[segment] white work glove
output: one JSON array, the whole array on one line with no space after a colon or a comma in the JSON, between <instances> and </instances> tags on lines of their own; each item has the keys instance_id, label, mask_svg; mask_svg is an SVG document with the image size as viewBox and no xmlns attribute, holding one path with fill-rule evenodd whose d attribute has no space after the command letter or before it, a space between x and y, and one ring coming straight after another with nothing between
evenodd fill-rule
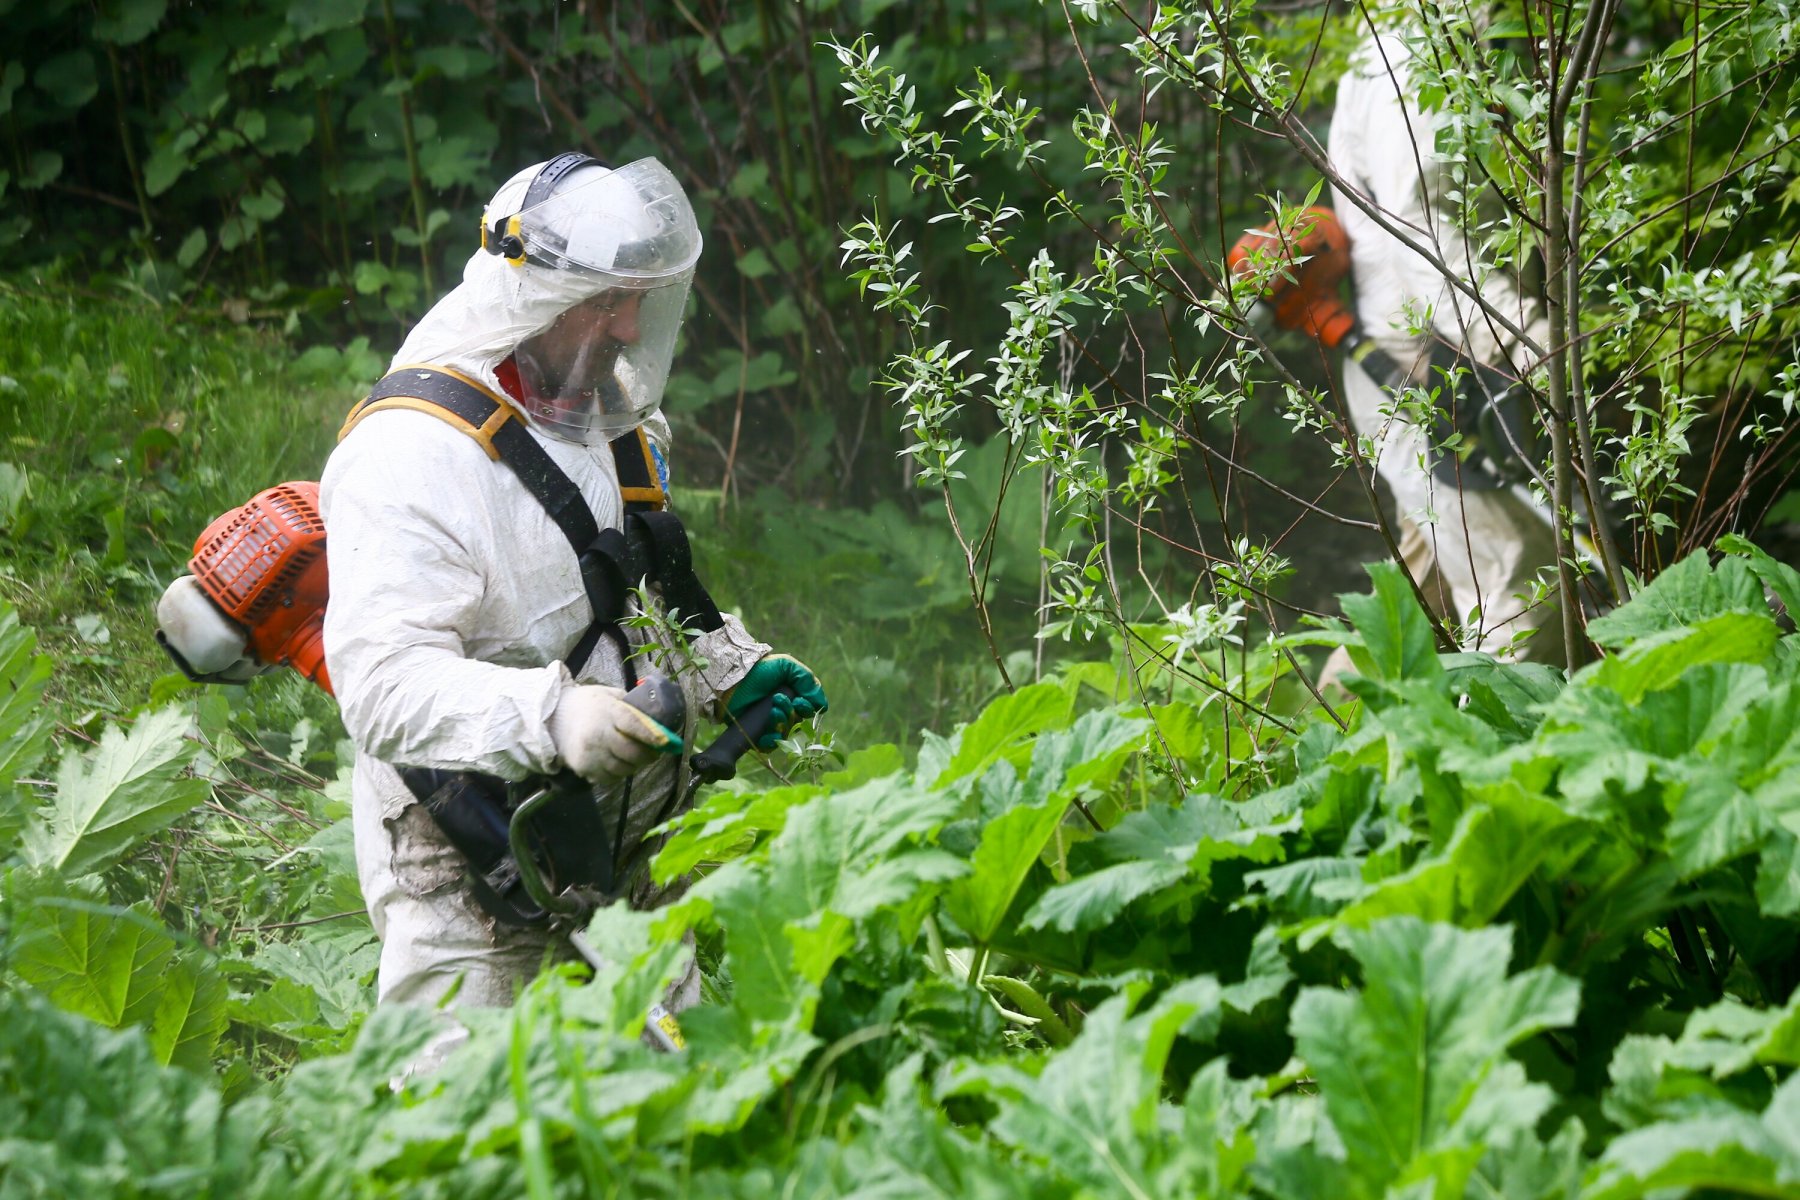
<instances>
[{"instance_id":1,"label":"white work glove","mask_svg":"<svg viewBox=\"0 0 1800 1200\"><path fill-rule=\"evenodd\" d=\"M547 724L559 758L568 769L594 783L607 783L628 776L651 760L656 753L679 753L682 747L681 738L624 700L622 689L601 685L584 685L565 690Z\"/></svg>"}]
</instances>

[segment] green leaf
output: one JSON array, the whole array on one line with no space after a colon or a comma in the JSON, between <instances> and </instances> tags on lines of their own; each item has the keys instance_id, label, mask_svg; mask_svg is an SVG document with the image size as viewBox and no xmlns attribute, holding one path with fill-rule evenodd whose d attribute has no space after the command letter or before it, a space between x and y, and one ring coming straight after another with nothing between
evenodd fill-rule
<instances>
[{"instance_id":1,"label":"green leaf","mask_svg":"<svg viewBox=\"0 0 1800 1200\"><path fill-rule=\"evenodd\" d=\"M196 228L190 232L179 247L176 258L177 264L183 268L191 268L205 251L208 243L207 233L204 229Z\"/></svg>"},{"instance_id":2,"label":"green leaf","mask_svg":"<svg viewBox=\"0 0 1800 1200\"><path fill-rule=\"evenodd\" d=\"M1348 646L1352 661L1364 676L1388 682L1411 678L1435 678L1444 672L1438 660L1431 625L1400 568L1392 562L1377 562L1366 566L1376 589L1369 595L1340 595L1342 610L1354 626L1361 644Z\"/></svg>"},{"instance_id":3,"label":"green leaf","mask_svg":"<svg viewBox=\"0 0 1800 1200\"><path fill-rule=\"evenodd\" d=\"M41 706L43 691L52 669L51 659L36 653L36 633L20 624L14 607L0 600L0 831L17 830L25 815L8 796L15 781L36 766L47 748L51 725Z\"/></svg>"},{"instance_id":4,"label":"green leaf","mask_svg":"<svg viewBox=\"0 0 1800 1200\"><path fill-rule=\"evenodd\" d=\"M1658 1048L1663 1063L1724 1079L1757 1065L1800 1065L1800 991L1796 992L1783 1008L1772 1010L1753 1009L1731 997L1689 1015L1680 1037L1672 1044L1662 1039Z\"/></svg>"},{"instance_id":5,"label":"green leaf","mask_svg":"<svg viewBox=\"0 0 1800 1200\"><path fill-rule=\"evenodd\" d=\"M169 143L156 146L144 166L144 184L147 195L153 197L162 195L186 173L191 163L185 149L177 149L177 143Z\"/></svg>"},{"instance_id":6,"label":"green leaf","mask_svg":"<svg viewBox=\"0 0 1800 1200\"><path fill-rule=\"evenodd\" d=\"M1635 638L1627 650L1581 670L1571 682L1578 687L1607 687L1622 696L1628 704L1637 704L1647 692L1666 689L1692 667L1713 663L1754 663L1766 660L1780 633L1773 620L1763 614L1735 612L1698 620L1694 625Z\"/></svg>"},{"instance_id":7,"label":"green leaf","mask_svg":"<svg viewBox=\"0 0 1800 1200\"><path fill-rule=\"evenodd\" d=\"M209 1065L211 1050L226 1025L224 986L203 958L192 955L176 956L174 939L147 907L121 911L68 896L38 896L26 903L18 921L14 969L60 1007L115 1029L130 1025L144 1028L157 1061L203 1070Z\"/></svg>"},{"instance_id":8,"label":"green leaf","mask_svg":"<svg viewBox=\"0 0 1800 1200\"><path fill-rule=\"evenodd\" d=\"M1721 551L1747 560L1752 571L1763 585L1775 594L1792 619L1800 620L1800 571L1775 559L1740 535L1728 534L1719 539L1717 545Z\"/></svg>"},{"instance_id":9,"label":"green leaf","mask_svg":"<svg viewBox=\"0 0 1800 1200\"><path fill-rule=\"evenodd\" d=\"M412 56L415 69L423 76L426 72L435 71L452 80L465 80L493 69L495 62L494 57L475 46L447 44L421 48Z\"/></svg>"},{"instance_id":10,"label":"green leaf","mask_svg":"<svg viewBox=\"0 0 1800 1200\"><path fill-rule=\"evenodd\" d=\"M1479 791L1482 800L1463 812L1447 845L1440 853L1427 856L1402 873L1388 878L1337 915L1338 923L1357 927L1385 917L1403 915L1475 928L1493 920L1547 857L1569 857L1585 839L1569 844L1569 828L1576 820L1551 801L1528 793L1511 780Z\"/></svg>"},{"instance_id":11,"label":"green leaf","mask_svg":"<svg viewBox=\"0 0 1800 1200\"><path fill-rule=\"evenodd\" d=\"M820 985L830 967L851 945L851 922L877 910L906 904L920 891L964 871L964 863L941 851L912 845L933 832L957 809L957 798L949 793L923 790L898 776L876 780L842 794L817 797L788 812L782 832L769 843L766 862L738 859L694 885L686 904L709 907L714 921L723 929L734 984L733 1006L754 1022L777 1022L809 1028Z\"/></svg>"},{"instance_id":12,"label":"green leaf","mask_svg":"<svg viewBox=\"0 0 1800 1200\"><path fill-rule=\"evenodd\" d=\"M64 163L62 155L55 150L33 150L29 157L26 170L19 178L18 185L22 190L35 190L46 186L60 176Z\"/></svg>"},{"instance_id":13,"label":"green leaf","mask_svg":"<svg viewBox=\"0 0 1800 1200\"><path fill-rule=\"evenodd\" d=\"M771 168L767 162L759 159L753 159L742 165L727 187L727 193L734 198L743 199L760 197L767 191Z\"/></svg>"},{"instance_id":14,"label":"green leaf","mask_svg":"<svg viewBox=\"0 0 1800 1200\"><path fill-rule=\"evenodd\" d=\"M941 787L955 780L986 771L990 765L1025 739L1045 730L1065 725L1073 712L1073 697L1056 683L1046 682L1026 686L989 704L977 719L962 730L953 757L933 785Z\"/></svg>"},{"instance_id":15,"label":"green leaf","mask_svg":"<svg viewBox=\"0 0 1800 1200\"><path fill-rule=\"evenodd\" d=\"M1051 799L1037 805L1018 805L987 822L971 860L969 874L952 883L944 897L946 911L977 943L988 944L994 936L1030 870L1060 824L1068 807L1067 799ZM1011 764L997 764L994 771L1012 773Z\"/></svg>"},{"instance_id":16,"label":"green leaf","mask_svg":"<svg viewBox=\"0 0 1800 1200\"><path fill-rule=\"evenodd\" d=\"M1335 938L1360 962L1365 986L1356 992L1311 987L1300 992L1291 1015L1298 1050L1314 1074L1351 1169L1376 1193L1420 1170L1435 1174L1459 1196L1485 1142L1529 1131L1553 1099L1548 1087L1527 1083L1521 1069L1506 1058L1506 1048L1541 1030L1573 1023L1579 999L1578 982L1542 967L1510 978L1511 932L1503 927L1467 931L1402 917L1339 932Z\"/></svg>"},{"instance_id":17,"label":"green leaf","mask_svg":"<svg viewBox=\"0 0 1800 1200\"><path fill-rule=\"evenodd\" d=\"M759 836L781 831L789 810L822 794L824 789L811 785L796 785L760 791L713 792L704 802L670 823L671 833L652 865L653 878L664 884L687 874L703 863L725 861L750 846Z\"/></svg>"},{"instance_id":18,"label":"green leaf","mask_svg":"<svg viewBox=\"0 0 1800 1200\"><path fill-rule=\"evenodd\" d=\"M1083 1195L1146 1197L1179 1193L1158 1185L1158 1168L1176 1153L1177 1144L1161 1127L1164 1071L1177 1036L1217 1027L1221 988L1209 975L1176 983L1140 1015L1129 1014L1140 987L1112 997L1088 1015L1081 1032L1068 1047L1050 1057L1035 1077L1008 1064L966 1066L951 1076L942 1096L979 1096L998 1106L998 1113L988 1124L989 1133L1027 1160L1049 1164L1078 1184Z\"/></svg>"},{"instance_id":19,"label":"green leaf","mask_svg":"<svg viewBox=\"0 0 1800 1200\"><path fill-rule=\"evenodd\" d=\"M26 80L26 72L24 67L19 61L8 61L0 70L0 115L12 111L13 99L18 89L23 86Z\"/></svg>"},{"instance_id":20,"label":"green leaf","mask_svg":"<svg viewBox=\"0 0 1800 1200\"><path fill-rule=\"evenodd\" d=\"M7 1189L19 1195L151 1197L255 1194L272 1177L259 1151L260 1123L248 1107L228 1116L215 1082L195 1073L159 1066L139 1030L114 1031L58 1010L28 988L0 988L0 1023L6 1030L4 1050L0 1050L0 1095L7 1096L9 1121L5 1143Z\"/></svg>"},{"instance_id":21,"label":"green leaf","mask_svg":"<svg viewBox=\"0 0 1800 1200\"><path fill-rule=\"evenodd\" d=\"M88 50L76 50L46 59L33 73L33 82L59 105L67 109L79 109L97 94L99 87L94 58Z\"/></svg>"},{"instance_id":22,"label":"green leaf","mask_svg":"<svg viewBox=\"0 0 1800 1200\"><path fill-rule=\"evenodd\" d=\"M287 10L287 20L301 38L310 38L332 31L360 24L364 19L368 0L309 0L308 3L290 5Z\"/></svg>"},{"instance_id":23,"label":"green leaf","mask_svg":"<svg viewBox=\"0 0 1800 1200\"><path fill-rule=\"evenodd\" d=\"M142 716L128 732L109 725L95 750L80 758L71 756L58 771L56 796L49 811L26 828L25 856L33 865L49 867L71 877L102 870L130 850L140 839L165 827L206 799L210 786L202 779L182 777L197 748L184 736L190 721L180 708L173 706Z\"/></svg>"},{"instance_id":24,"label":"green leaf","mask_svg":"<svg viewBox=\"0 0 1800 1200\"><path fill-rule=\"evenodd\" d=\"M1589 623L1587 633L1595 642L1616 650L1640 639L1685 627L1730 611L1768 615L1759 584L1743 560L1728 557L1715 572L1705 551L1696 551L1668 568L1621 607Z\"/></svg>"},{"instance_id":25,"label":"green leaf","mask_svg":"<svg viewBox=\"0 0 1800 1200\"><path fill-rule=\"evenodd\" d=\"M746 277L752 279L761 278L773 273L775 268L767 253L761 247L753 247L738 258L736 264L738 271Z\"/></svg>"},{"instance_id":26,"label":"green leaf","mask_svg":"<svg viewBox=\"0 0 1800 1200\"><path fill-rule=\"evenodd\" d=\"M1794 1074L1775 1093L1761 1117L1727 1107L1690 1118L1661 1122L1623 1134L1608 1144L1583 1195L1583 1200L1622 1200L1656 1194L1683 1195L1693 1192L1772 1197L1793 1196L1800 1187L1800 1074Z\"/></svg>"},{"instance_id":27,"label":"green leaf","mask_svg":"<svg viewBox=\"0 0 1800 1200\"><path fill-rule=\"evenodd\" d=\"M285 202L277 185L266 185L257 195L246 194L240 202L240 207L244 214L257 222L266 223L278 217L285 208Z\"/></svg>"},{"instance_id":28,"label":"green leaf","mask_svg":"<svg viewBox=\"0 0 1800 1200\"><path fill-rule=\"evenodd\" d=\"M226 987L206 959L191 954L176 959L175 969L165 973L158 984L156 1008L148 1031L153 1052L160 1062L197 1071L209 1070L212 1052L228 1023Z\"/></svg>"},{"instance_id":29,"label":"green leaf","mask_svg":"<svg viewBox=\"0 0 1800 1200\"><path fill-rule=\"evenodd\" d=\"M97 40L123 46L135 44L153 32L166 13L167 0L100 0L92 28L93 35Z\"/></svg>"},{"instance_id":30,"label":"green leaf","mask_svg":"<svg viewBox=\"0 0 1800 1200\"><path fill-rule=\"evenodd\" d=\"M1027 929L1051 927L1064 932L1098 929L1114 920L1133 901L1185 881L1190 884L1162 903L1175 903L1206 886L1212 863L1229 859L1270 862L1282 854L1282 836L1299 830L1299 814L1281 818L1282 806L1262 799L1233 805L1214 796L1194 792L1178 807L1159 805L1125 815L1118 825L1087 844L1092 854L1117 861L1112 865L1078 877L1041 895L1020 923Z\"/></svg>"},{"instance_id":31,"label":"green leaf","mask_svg":"<svg viewBox=\"0 0 1800 1200\"><path fill-rule=\"evenodd\" d=\"M1182 863L1164 860L1119 863L1079 877L1052 889L1039 898L1021 920L1022 927L1029 930L1048 926L1063 932L1095 930L1110 924L1134 900L1187 878L1187 867Z\"/></svg>"},{"instance_id":32,"label":"green leaf","mask_svg":"<svg viewBox=\"0 0 1800 1200\"><path fill-rule=\"evenodd\" d=\"M1783 828L1772 831L1763 845L1755 883L1756 898L1763 913L1771 917L1792 917L1800 914L1800 839Z\"/></svg>"}]
</instances>

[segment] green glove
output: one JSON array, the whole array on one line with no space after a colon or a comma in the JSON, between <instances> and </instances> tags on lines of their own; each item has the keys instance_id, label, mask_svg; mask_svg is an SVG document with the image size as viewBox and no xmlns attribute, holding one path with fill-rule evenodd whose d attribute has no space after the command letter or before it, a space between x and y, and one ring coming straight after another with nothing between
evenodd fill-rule
<instances>
[{"instance_id":1,"label":"green glove","mask_svg":"<svg viewBox=\"0 0 1800 1200\"><path fill-rule=\"evenodd\" d=\"M794 724L826 711L828 704L826 693L811 670L796 659L784 654L771 654L758 661L737 685L725 695L725 706L728 717L734 721L746 710L766 699L773 698L773 729L757 741L757 749L765 751L773 748L781 736L785 735Z\"/></svg>"}]
</instances>

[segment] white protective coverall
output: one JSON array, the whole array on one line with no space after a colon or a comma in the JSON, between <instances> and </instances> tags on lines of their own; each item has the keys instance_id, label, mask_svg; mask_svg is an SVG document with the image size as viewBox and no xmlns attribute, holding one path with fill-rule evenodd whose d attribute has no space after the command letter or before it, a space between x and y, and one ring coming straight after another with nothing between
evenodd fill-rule
<instances>
[{"instance_id":1,"label":"white protective coverall","mask_svg":"<svg viewBox=\"0 0 1800 1200\"><path fill-rule=\"evenodd\" d=\"M630 687L616 647L602 637L577 680L561 661L589 624L591 612L569 541L505 464L490 460L473 438L427 413L389 409L363 419L332 454L321 482L321 505L327 527L331 593L324 632L330 674L357 754L353 779L353 821L360 883L381 945L379 1002L436 1003L460 980L457 1004L504 1005L555 949L544 932L496 926L463 883L463 863L391 764L479 772L510 779L551 772L560 765L547 724L562 695L580 682ZM454 369L501 392L496 369L518 345L586 295L563 273L516 265L479 250L466 265L463 281L424 317L395 356L394 366L422 364ZM723 628L695 639L693 650L707 665L681 679L689 716L684 735L692 742L695 721L768 650L728 614ZM553 439L528 425L537 441L579 488L601 529L622 525L623 507L610 449ZM636 844L678 781L679 761L661 757L632 777L627 844ZM670 999L676 1009L698 998L698 978L691 968ZM668 426L658 415L646 425L653 443L666 449ZM630 897L635 906L653 902L652 889L641 884Z\"/></svg>"},{"instance_id":2,"label":"white protective coverall","mask_svg":"<svg viewBox=\"0 0 1800 1200\"><path fill-rule=\"evenodd\" d=\"M1356 363L1345 362L1344 387L1354 427L1378 446L1376 469L1393 493L1401 517L1403 557L1428 598L1450 620L1464 624L1477 609L1480 619L1468 625L1463 648L1556 663L1562 662L1560 619L1554 599L1528 604L1534 578L1557 561L1549 513L1521 487L1484 491L1458 487L1432 475L1428 432L1392 412L1393 398ZM1421 114L1409 72L1410 49L1398 36L1367 37L1340 83L1329 133L1328 156L1343 177L1409 235L1478 287L1483 298L1544 346L1547 324L1504 273L1483 265L1440 202L1446 169L1433 150L1439 114ZM1433 338L1410 334L1407 310L1430 312L1433 335L1518 379L1534 364L1512 336L1445 280L1440 270L1387 231L1339 189L1334 208L1350 240L1357 315L1366 332L1399 364L1414 365L1414 383L1430 388L1426 367ZM1529 640L1513 652L1514 636L1530 631Z\"/></svg>"}]
</instances>

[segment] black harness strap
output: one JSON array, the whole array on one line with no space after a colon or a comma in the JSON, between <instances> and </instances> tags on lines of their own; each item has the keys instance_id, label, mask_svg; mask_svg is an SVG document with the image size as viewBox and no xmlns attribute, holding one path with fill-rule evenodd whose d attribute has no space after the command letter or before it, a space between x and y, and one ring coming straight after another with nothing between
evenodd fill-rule
<instances>
[{"instance_id":1,"label":"black harness strap","mask_svg":"<svg viewBox=\"0 0 1800 1200\"><path fill-rule=\"evenodd\" d=\"M379 381L366 401L351 413L345 432L362 418L383 407L382 402L397 399L420 399L487 433L492 450L515 474L562 532L579 560L598 539L601 531L576 486L529 433L514 408L467 381L431 368L407 367L393 372ZM592 605L598 598L590 587L587 594ZM581 663L570 661L571 671L578 670ZM603 611L595 604L597 620Z\"/></svg>"},{"instance_id":2,"label":"black harness strap","mask_svg":"<svg viewBox=\"0 0 1800 1200\"><path fill-rule=\"evenodd\" d=\"M647 578L656 583L692 633L720 629L722 616L693 571L690 547L678 518L663 511L664 495L647 438L641 427L613 440L611 448L626 515L623 529L600 529L576 486L534 438L508 402L460 375L429 367L401 367L383 378L347 418L340 440L364 417L391 408L408 408L438 416L472 436L490 456L506 463L563 533L576 555L594 618L565 659L572 672L579 672L602 635L613 637L623 660L631 659L630 647L618 625L631 589Z\"/></svg>"}]
</instances>

